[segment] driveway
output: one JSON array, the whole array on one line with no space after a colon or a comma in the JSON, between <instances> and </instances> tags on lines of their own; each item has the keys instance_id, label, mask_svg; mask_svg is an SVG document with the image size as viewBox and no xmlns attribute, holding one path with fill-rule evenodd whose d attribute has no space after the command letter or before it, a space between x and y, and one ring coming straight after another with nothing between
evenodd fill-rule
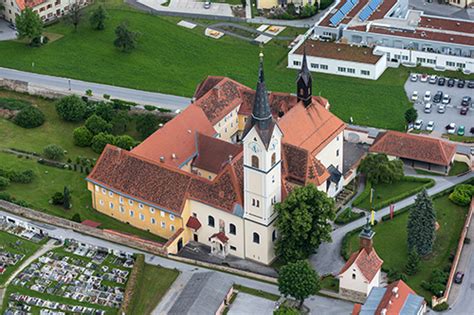
<instances>
[{"instance_id":1,"label":"driveway","mask_svg":"<svg viewBox=\"0 0 474 315\"><path fill-rule=\"evenodd\" d=\"M182 13L191 14L203 15L216 16L233 17L232 9L230 5L225 3L213 3L209 9L204 9L204 1L190 0L170 0L169 6L163 6L162 4L166 3L166 0L137 0L138 3L140 3L157 11Z\"/></svg>"},{"instance_id":2,"label":"driveway","mask_svg":"<svg viewBox=\"0 0 474 315\"><path fill-rule=\"evenodd\" d=\"M1 19L0 20L0 41L2 41L16 39L16 31L11 29L9 26L11 24L6 21Z\"/></svg>"},{"instance_id":3,"label":"driveway","mask_svg":"<svg viewBox=\"0 0 474 315\"><path fill-rule=\"evenodd\" d=\"M409 79L405 84L405 90L408 98L411 98L413 91L418 91L418 100L415 104L415 109L417 109L419 119L422 119L424 124L422 128L425 129L426 125L428 121L435 121L435 135L441 136L440 135L446 132L445 126L453 122L458 126L462 125L466 127L466 135L469 135L469 129L474 126L474 106L471 106L470 109L466 115L460 115L461 101L464 96L470 96L474 101L474 89L467 88L467 83L464 88L459 88L455 85L454 87L440 86L436 84L430 84L427 82L412 82ZM441 114L436 111L438 104L433 103L432 99L438 90L444 93L442 94L447 94L451 97L451 101L447 106L445 113ZM425 103L423 100L426 91L431 91L431 100L429 101L433 106L431 113L423 113Z\"/></svg>"}]
</instances>

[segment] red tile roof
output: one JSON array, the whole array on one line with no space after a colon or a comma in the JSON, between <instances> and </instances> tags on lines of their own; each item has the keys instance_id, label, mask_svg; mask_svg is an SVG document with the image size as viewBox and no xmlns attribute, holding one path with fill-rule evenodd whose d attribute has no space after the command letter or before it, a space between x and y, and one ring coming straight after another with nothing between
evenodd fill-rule
<instances>
[{"instance_id":1,"label":"red tile roof","mask_svg":"<svg viewBox=\"0 0 474 315\"><path fill-rule=\"evenodd\" d=\"M474 34L474 22L465 20L455 19L447 19L438 17L430 16L422 16L418 25L419 28L425 28L437 30L444 30L465 33L469 33Z\"/></svg>"},{"instance_id":2,"label":"red tile roof","mask_svg":"<svg viewBox=\"0 0 474 315\"><path fill-rule=\"evenodd\" d=\"M374 249L369 251L362 247L358 252L353 253L348 260L339 273L339 275L343 273L349 269L353 264L357 264L356 265L364 276L369 282L372 281L375 276L381 269L382 263L383 265L383 260L378 256Z\"/></svg>"},{"instance_id":3,"label":"red tile roof","mask_svg":"<svg viewBox=\"0 0 474 315\"><path fill-rule=\"evenodd\" d=\"M186 226L195 230L196 232L202 226L200 222L196 217L192 216L190 216L186 224Z\"/></svg>"},{"instance_id":4,"label":"red tile roof","mask_svg":"<svg viewBox=\"0 0 474 315\"><path fill-rule=\"evenodd\" d=\"M20 10L21 11L28 7L29 8L33 8L37 6L46 2L46 0L16 0L16 3Z\"/></svg>"},{"instance_id":5,"label":"red tile roof","mask_svg":"<svg viewBox=\"0 0 474 315\"><path fill-rule=\"evenodd\" d=\"M224 232L220 232L213 234L209 239L215 238L219 239L222 243L227 243L228 239L228 238L225 234Z\"/></svg>"},{"instance_id":6,"label":"red tile roof","mask_svg":"<svg viewBox=\"0 0 474 315\"><path fill-rule=\"evenodd\" d=\"M392 283L387 286L385 293L380 302L374 314L381 314L382 309L386 309L386 315L395 315L400 313L409 295L417 295L403 280L399 280ZM394 289L396 290L396 294L394 293Z\"/></svg>"},{"instance_id":7,"label":"red tile roof","mask_svg":"<svg viewBox=\"0 0 474 315\"><path fill-rule=\"evenodd\" d=\"M216 132L204 113L199 107L191 105L179 115L167 123L160 129L159 129L131 151L135 154L160 163L160 158L164 156L164 163L171 166L178 167L190 160L196 153L196 140L197 132L209 136L213 136Z\"/></svg>"},{"instance_id":8,"label":"red tile roof","mask_svg":"<svg viewBox=\"0 0 474 315\"><path fill-rule=\"evenodd\" d=\"M217 174L223 169L225 165L242 151L242 146L234 144L212 137L211 137L198 133L196 142L197 146L197 156L192 164L195 167Z\"/></svg>"},{"instance_id":9,"label":"red tile roof","mask_svg":"<svg viewBox=\"0 0 474 315\"><path fill-rule=\"evenodd\" d=\"M387 131L387 132L380 134L375 140L372 146L369 148L369 152L382 153L389 155L438 165L447 166L451 163L456 151L456 145L443 140L421 135L410 134L394 131Z\"/></svg>"},{"instance_id":10,"label":"red tile roof","mask_svg":"<svg viewBox=\"0 0 474 315\"><path fill-rule=\"evenodd\" d=\"M326 109L325 107L318 103L314 103L307 107L301 103L299 103L283 116L278 123L284 135L283 140L286 143L305 149L313 155L318 153L330 142L344 130L345 126L344 122Z\"/></svg>"},{"instance_id":11,"label":"red tile roof","mask_svg":"<svg viewBox=\"0 0 474 315\"><path fill-rule=\"evenodd\" d=\"M287 180L298 185L305 185L312 183L318 186L325 182L329 177L330 175L326 168L313 156L306 150L289 144L284 143L282 148L283 158L283 172Z\"/></svg>"}]
</instances>

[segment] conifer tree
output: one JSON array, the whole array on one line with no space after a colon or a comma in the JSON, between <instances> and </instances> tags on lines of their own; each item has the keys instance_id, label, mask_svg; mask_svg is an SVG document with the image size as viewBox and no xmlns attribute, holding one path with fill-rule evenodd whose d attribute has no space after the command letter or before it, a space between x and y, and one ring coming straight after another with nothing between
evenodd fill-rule
<instances>
[{"instance_id":1,"label":"conifer tree","mask_svg":"<svg viewBox=\"0 0 474 315\"><path fill-rule=\"evenodd\" d=\"M424 190L418 194L415 200L415 203L410 213L407 226L408 242L408 247L409 251L416 250L419 255L423 257L431 253L435 239L435 233L436 215L434 210L432 201L425 190Z\"/></svg>"},{"instance_id":2,"label":"conifer tree","mask_svg":"<svg viewBox=\"0 0 474 315\"><path fill-rule=\"evenodd\" d=\"M406 274L410 275L414 275L418 272L419 268L420 258L416 250L414 249L412 249L409 254L407 263L405 267Z\"/></svg>"},{"instance_id":3,"label":"conifer tree","mask_svg":"<svg viewBox=\"0 0 474 315\"><path fill-rule=\"evenodd\" d=\"M66 209L70 209L71 207L70 196L70 192L67 186L64 187L63 200L63 207Z\"/></svg>"}]
</instances>

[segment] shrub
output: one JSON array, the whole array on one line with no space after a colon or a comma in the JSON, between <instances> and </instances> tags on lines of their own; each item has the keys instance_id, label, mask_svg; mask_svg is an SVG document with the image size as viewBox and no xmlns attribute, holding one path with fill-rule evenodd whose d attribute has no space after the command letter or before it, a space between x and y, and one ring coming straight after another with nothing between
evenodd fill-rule
<instances>
[{"instance_id":1,"label":"shrub","mask_svg":"<svg viewBox=\"0 0 474 315\"><path fill-rule=\"evenodd\" d=\"M93 151L99 154L101 153L107 144L114 144L116 138L112 135L104 133L99 133L93 137L91 144L91 147Z\"/></svg>"},{"instance_id":2,"label":"shrub","mask_svg":"<svg viewBox=\"0 0 474 315\"><path fill-rule=\"evenodd\" d=\"M0 108L10 110L21 110L26 108L31 107L31 103L27 101L23 100L6 98L0 98Z\"/></svg>"},{"instance_id":3,"label":"shrub","mask_svg":"<svg viewBox=\"0 0 474 315\"><path fill-rule=\"evenodd\" d=\"M76 213L72 216L72 221L79 223L81 223L82 222L80 214Z\"/></svg>"},{"instance_id":4,"label":"shrub","mask_svg":"<svg viewBox=\"0 0 474 315\"><path fill-rule=\"evenodd\" d=\"M474 195L474 187L473 185L465 184L461 184L456 186L453 192L449 195L449 199L454 203L461 206L466 206L470 204L472 196Z\"/></svg>"},{"instance_id":5,"label":"shrub","mask_svg":"<svg viewBox=\"0 0 474 315\"><path fill-rule=\"evenodd\" d=\"M77 122L83 120L85 116L86 108L86 103L79 97L75 95L70 95L72 96L67 96L59 100L56 105L56 109L58 114L63 120L73 122Z\"/></svg>"},{"instance_id":6,"label":"shrub","mask_svg":"<svg viewBox=\"0 0 474 315\"><path fill-rule=\"evenodd\" d=\"M93 93L91 89L87 89L85 92L86 95L90 97L94 94Z\"/></svg>"},{"instance_id":7,"label":"shrub","mask_svg":"<svg viewBox=\"0 0 474 315\"><path fill-rule=\"evenodd\" d=\"M80 147L87 147L91 145L91 143L93 136L92 132L87 128L84 126L83 126L76 128L73 132L73 136L74 144Z\"/></svg>"},{"instance_id":8,"label":"shrub","mask_svg":"<svg viewBox=\"0 0 474 315\"><path fill-rule=\"evenodd\" d=\"M21 127L26 128L35 128L40 126L44 123L45 119L44 115L38 108L31 106L21 110L15 117L13 121L14 121L14 123Z\"/></svg>"},{"instance_id":9,"label":"shrub","mask_svg":"<svg viewBox=\"0 0 474 315\"><path fill-rule=\"evenodd\" d=\"M281 305L280 307L273 312L273 315L298 315L300 314L299 310L296 309L285 305Z\"/></svg>"},{"instance_id":10,"label":"shrub","mask_svg":"<svg viewBox=\"0 0 474 315\"><path fill-rule=\"evenodd\" d=\"M57 161L61 160L64 156L64 149L58 145L54 144L50 144L43 149L43 156L48 159L52 160Z\"/></svg>"},{"instance_id":11,"label":"shrub","mask_svg":"<svg viewBox=\"0 0 474 315\"><path fill-rule=\"evenodd\" d=\"M144 105L144 108L149 111L153 111L156 110L156 107L151 105Z\"/></svg>"},{"instance_id":12,"label":"shrub","mask_svg":"<svg viewBox=\"0 0 474 315\"><path fill-rule=\"evenodd\" d=\"M357 206L361 204L363 201L364 200L369 197L372 186L371 182L370 184L367 180L366 185L362 193L357 197L355 199L352 204L354 205L352 206Z\"/></svg>"},{"instance_id":13,"label":"shrub","mask_svg":"<svg viewBox=\"0 0 474 315\"><path fill-rule=\"evenodd\" d=\"M111 96L108 94L103 94L103 98L109 100Z\"/></svg>"},{"instance_id":14,"label":"shrub","mask_svg":"<svg viewBox=\"0 0 474 315\"><path fill-rule=\"evenodd\" d=\"M139 133L142 139L145 139L158 129L158 122L159 124L158 118L153 114L149 113L147 114L139 115L136 120L136 129Z\"/></svg>"},{"instance_id":15,"label":"shrub","mask_svg":"<svg viewBox=\"0 0 474 315\"><path fill-rule=\"evenodd\" d=\"M110 133L112 129L112 125L102 118L95 114L94 114L88 118L85 123L85 127L91 132L95 135L100 133L102 132L106 133Z\"/></svg>"},{"instance_id":16,"label":"shrub","mask_svg":"<svg viewBox=\"0 0 474 315\"><path fill-rule=\"evenodd\" d=\"M137 287L140 283L142 279L145 266L145 258L143 254L138 254L134 265L130 275L129 279L125 288L124 297L122 304L119 311L120 314L127 314L131 313L132 302L136 296Z\"/></svg>"},{"instance_id":17,"label":"shrub","mask_svg":"<svg viewBox=\"0 0 474 315\"><path fill-rule=\"evenodd\" d=\"M346 224L353 221L357 219L365 216L365 213L363 212L358 212L358 213L351 211L353 210L349 207L348 207L337 216L334 222L337 224Z\"/></svg>"},{"instance_id":18,"label":"shrub","mask_svg":"<svg viewBox=\"0 0 474 315\"><path fill-rule=\"evenodd\" d=\"M0 190L2 190L6 188L10 183L10 180L8 178L4 177L0 177Z\"/></svg>"},{"instance_id":19,"label":"shrub","mask_svg":"<svg viewBox=\"0 0 474 315\"><path fill-rule=\"evenodd\" d=\"M102 118L103 119L108 122L111 122L113 118L114 118L116 114L116 110L114 108L112 104L104 102L100 102L96 104L95 109L95 114Z\"/></svg>"},{"instance_id":20,"label":"shrub","mask_svg":"<svg viewBox=\"0 0 474 315\"><path fill-rule=\"evenodd\" d=\"M126 135L122 135L117 137L116 136L114 144L118 147L122 148L123 149L129 150L136 145L136 141L130 136Z\"/></svg>"},{"instance_id":21,"label":"shrub","mask_svg":"<svg viewBox=\"0 0 474 315\"><path fill-rule=\"evenodd\" d=\"M116 113L111 122L112 126L112 133L117 135L118 134L122 134L126 132L127 131L129 122L130 122L130 118L127 112L124 111L120 111Z\"/></svg>"},{"instance_id":22,"label":"shrub","mask_svg":"<svg viewBox=\"0 0 474 315\"><path fill-rule=\"evenodd\" d=\"M64 196L62 192L55 192L51 199L51 203L54 205L61 205L63 204Z\"/></svg>"},{"instance_id":23,"label":"shrub","mask_svg":"<svg viewBox=\"0 0 474 315\"><path fill-rule=\"evenodd\" d=\"M137 105L136 103L126 101L118 99L113 99L110 101L112 101L114 108L114 109L123 110L130 110L132 106L133 107Z\"/></svg>"},{"instance_id":24,"label":"shrub","mask_svg":"<svg viewBox=\"0 0 474 315\"><path fill-rule=\"evenodd\" d=\"M35 176L33 171L31 170L26 170L22 171L12 171L9 177L9 179L13 182L25 184L31 183L33 181L34 177Z\"/></svg>"},{"instance_id":25,"label":"shrub","mask_svg":"<svg viewBox=\"0 0 474 315\"><path fill-rule=\"evenodd\" d=\"M444 311L448 309L449 308L449 304L445 302L439 304L434 307L433 306L433 310L438 311Z\"/></svg>"}]
</instances>

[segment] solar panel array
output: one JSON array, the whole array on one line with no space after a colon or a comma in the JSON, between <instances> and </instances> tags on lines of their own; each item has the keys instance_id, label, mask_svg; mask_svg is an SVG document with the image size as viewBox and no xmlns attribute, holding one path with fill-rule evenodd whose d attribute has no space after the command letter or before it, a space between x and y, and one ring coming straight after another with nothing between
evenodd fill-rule
<instances>
[{"instance_id":1,"label":"solar panel array","mask_svg":"<svg viewBox=\"0 0 474 315\"><path fill-rule=\"evenodd\" d=\"M359 19L362 21L366 21L373 13L383 2L383 0L371 0L368 5L363 9L359 15Z\"/></svg>"},{"instance_id":2,"label":"solar panel array","mask_svg":"<svg viewBox=\"0 0 474 315\"><path fill-rule=\"evenodd\" d=\"M341 8L331 17L330 21L331 25L335 26L336 25L340 23L344 18L355 6L358 2L360 0L347 0Z\"/></svg>"}]
</instances>

